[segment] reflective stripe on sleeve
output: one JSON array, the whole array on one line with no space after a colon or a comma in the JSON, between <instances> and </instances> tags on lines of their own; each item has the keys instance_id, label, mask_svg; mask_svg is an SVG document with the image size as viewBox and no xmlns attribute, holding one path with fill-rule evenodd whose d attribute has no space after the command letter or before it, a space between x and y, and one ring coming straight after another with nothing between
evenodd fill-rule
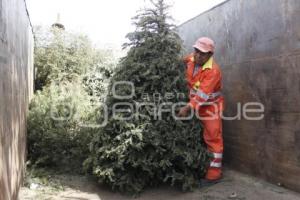
<instances>
[{"instance_id":1,"label":"reflective stripe on sleeve","mask_svg":"<svg viewBox=\"0 0 300 200\"><path fill-rule=\"evenodd\" d=\"M196 91L192 89L190 92L190 93L198 96L206 101L208 100L210 96L205 93L202 91L198 89L197 91Z\"/></svg>"}]
</instances>

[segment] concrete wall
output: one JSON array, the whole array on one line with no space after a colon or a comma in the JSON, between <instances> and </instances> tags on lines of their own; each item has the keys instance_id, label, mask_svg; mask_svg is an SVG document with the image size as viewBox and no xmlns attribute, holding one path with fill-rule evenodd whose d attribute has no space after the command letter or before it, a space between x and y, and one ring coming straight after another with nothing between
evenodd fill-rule
<instances>
[{"instance_id":1,"label":"concrete wall","mask_svg":"<svg viewBox=\"0 0 300 200\"><path fill-rule=\"evenodd\" d=\"M192 50L191 46L199 36L208 36L214 39L217 45L215 58L221 66L223 71L224 94L227 101L225 116L236 116L238 103L244 104L248 102L262 102L265 107L265 116L263 120L255 121L242 119L224 122L225 158L225 164L246 173L261 177L273 183L280 183L289 188L300 192L300 77L300 0L253 0L249 1L243 0L230 0L190 20L178 27L180 36L188 50Z\"/></svg>"},{"instance_id":2,"label":"concrete wall","mask_svg":"<svg viewBox=\"0 0 300 200\"><path fill-rule=\"evenodd\" d=\"M0 200L4 200L17 199L18 192L22 179L24 168L26 145L26 112L28 108L28 103L33 91L33 36L32 31L24 0L0 0L0 144Z\"/></svg>"}]
</instances>

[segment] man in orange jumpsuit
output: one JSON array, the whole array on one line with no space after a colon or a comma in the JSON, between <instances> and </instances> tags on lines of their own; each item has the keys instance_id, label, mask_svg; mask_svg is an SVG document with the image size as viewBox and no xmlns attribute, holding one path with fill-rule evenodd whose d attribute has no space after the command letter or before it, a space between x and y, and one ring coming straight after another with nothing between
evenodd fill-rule
<instances>
[{"instance_id":1,"label":"man in orange jumpsuit","mask_svg":"<svg viewBox=\"0 0 300 200\"><path fill-rule=\"evenodd\" d=\"M209 166L204 180L203 178L200 183L202 186L214 184L222 177L222 166L223 146L222 127L221 112L223 111L224 99L220 92L222 85L221 81L222 77L220 68L213 58L214 48L215 50L214 42L209 38L203 37L198 39L194 45L194 53L190 54L184 59L186 66L186 77L190 91L189 96L190 101L187 105L181 108L178 114L179 117L183 117L187 116L191 109L194 109L197 116L202 122L204 129L203 136L208 150L211 154L211 158Z\"/></svg>"}]
</instances>

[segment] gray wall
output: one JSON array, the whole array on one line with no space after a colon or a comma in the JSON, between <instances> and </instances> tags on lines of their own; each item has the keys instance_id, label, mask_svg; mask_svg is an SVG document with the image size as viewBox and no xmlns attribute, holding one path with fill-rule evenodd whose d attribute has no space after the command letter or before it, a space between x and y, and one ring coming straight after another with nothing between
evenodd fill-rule
<instances>
[{"instance_id":1,"label":"gray wall","mask_svg":"<svg viewBox=\"0 0 300 200\"><path fill-rule=\"evenodd\" d=\"M225 164L246 173L261 177L273 183L280 183L289 188L300 191L300 77L300 0L295 0L230 0L190 20L178 27L180 34L188 51L192 51L191 46L199 36L208 36L214 39L217 45L215 58L221 66L223 71L224 92L226 100L226 109L225 116L234 116L237 111L237 104L241 103L243 105L248 102L262 102L265 107L265 116L263 120L255 121L243 120L224 121L225 159Z\"/></svg>"},{"instance_id":2,"label":"gray wall","mask_svg":"<svg viewBox=\"0 0 300 200\"><path fill-rule=\"evenodd\" d=\"M33 91L33 35L26 9L24 0L0 0L0 144L0 200L4 200L17 199L18 192L22 179L24 168L26 145L26 113L28 109L28 103Z\"/></svg>"}]
</instances>

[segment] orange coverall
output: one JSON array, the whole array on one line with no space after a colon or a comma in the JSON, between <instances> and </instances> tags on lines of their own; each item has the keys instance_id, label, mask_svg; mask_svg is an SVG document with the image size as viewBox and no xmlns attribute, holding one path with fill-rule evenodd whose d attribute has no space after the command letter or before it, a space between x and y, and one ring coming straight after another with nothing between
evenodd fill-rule
<instances>
[{"instance_id":1,"label":"orange coverall","mask_svg":"<svg viewBox=\"0 0 300 200\"><path fill-rule=\"evenodd\" d=\"M204 129L203 136L208 150L211 154L210 164L207 170L206 176L205 178L209 180L215 180L221 178L222 172L223 143L222 130L222 122L220 114L223 110L224 106L224 99L220 92L222 86L221 81L222 78L221 71L218 65L212 57L202 66L198 66L198 70L195 63L193 54L189 54L184 60L186 65L186 77L190 91L189 96L189 105L195 110L197 115L203 123Z\"/></svg>"}]
</instances>

